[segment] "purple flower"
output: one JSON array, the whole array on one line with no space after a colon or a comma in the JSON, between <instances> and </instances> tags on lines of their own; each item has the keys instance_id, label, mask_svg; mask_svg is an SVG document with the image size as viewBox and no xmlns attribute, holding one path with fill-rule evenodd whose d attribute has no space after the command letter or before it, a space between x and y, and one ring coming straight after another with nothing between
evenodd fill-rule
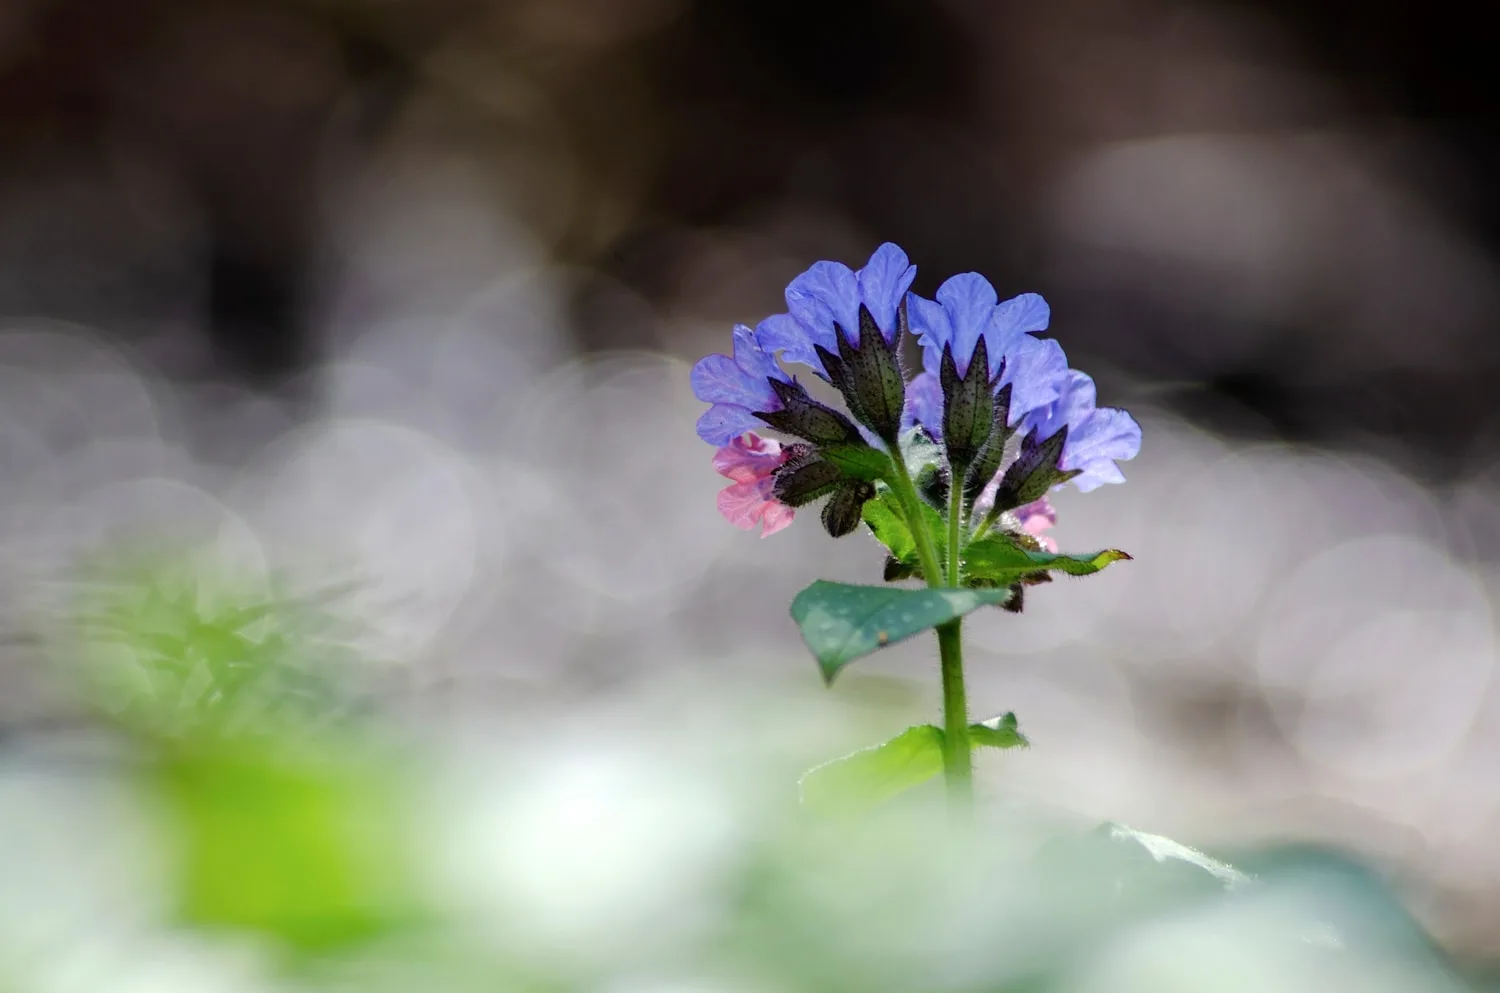
<instances>
[{"instance_id":1,"label":"purple flower","mask_svg":"<svg viewBox=\"0 0 1500 993\"><path fill-rule=\"evenodd\" d=\"M1129 460L1139 453L1141 429L1130 414L1120 409L1096 407L1096 387L1091 377L1077 370L1069 370L1058 398L1051 403L1030 413L1024 427L1028 433L1034 429L1039 440L1049 438L1066 426L1068 434L1059 465L1063 471L1080 471L1073 481L1081 492L1088 492L1103 484L1124 482L1125 478L1115 461Z\"/></svg>"},{"instance_id":2,"label":"purple flower","mask_svg":"<svg viewBox=\"0 0 1500 993\"><path fill-rule=\"evenodd\" d=\"M713 405L697 421L697 434L705 441L716 446L726 446L748 431L764 428L765 423L754 414L779 411L783 405L771 382L790 383L790 377L778 367L773 356L765 351L750 328L738 324L733 331L734 357L718 354L709 355L698 362L691 371L691 383L696 398Z\"/></svg>"},{"instance_id":3,"label":"purple flower","mask_svg":"<svg viewBox=\"0 0 1500 993\"><path fill-rule=\"evenodd\" d=\"M789 313L770 316L757 326L756 335L762 348L769 352L780 351L782 359L810 366L822 379L830 377L816 351L818 345L836 356L839 352L836 327L851 345L859 346L859 310L862 304L869 311L887 344L895 343L899 328L898 310L916 272L903 251L893 243L884 243L877 248L865 266L857 272L842 263L820 260L790 283L785 293Z\"/></svg>"},{"instance_id":4,"label":"purple flower","mask_svg":"<svg viewBox=\"0 0 1500 993\"><path fill-rule=\"evenodd\" d=\"M935 302L913 294L909 297L909 321L923 348L923 370L908 387L908 419L921 424L937 439L942 437L943 397L938 382L944 348L951 348L959 376L965 376L979 340L984 339L991 378L1001 374L997 389L1009 385L1012 390L1009 418L1011 426L1020 422L1027 414L1056 400L1067 372L1066 356L1054 340L1037 338L1031 333L1047 329L1051 310L1038 294L1024 294L1000 303L989 281L973 272L950 277L938 290Z\"/></svg>"}]
</instances>

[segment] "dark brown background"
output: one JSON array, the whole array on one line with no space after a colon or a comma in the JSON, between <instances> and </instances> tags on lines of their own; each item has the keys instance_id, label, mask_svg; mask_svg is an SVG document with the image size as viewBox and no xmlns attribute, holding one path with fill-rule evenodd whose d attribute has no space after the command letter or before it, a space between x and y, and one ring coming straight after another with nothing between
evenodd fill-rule
<instances>
[{"instance_id":1,"label":"dark brown background","mask_svg":"<svg viewBox=\"0 0 1500 993\"><path fill-rule=\"evenodd\" d=\"M702 229L771 228L805 258L897 239L925 269L917 287L931 291L939 273L977 267L1005 286L1037 287L1073 316L1070 349L1169 390L1194 413L1258 432L1362 444L1385 437L1429 471L1451 471L1488 415L1497 355L1489 309L1454 304L1453 294L1483 293L1488 274L1404 288L1427 304L1382 306L1386 268L1403 269L1401 218L1334 217L1325 256L1375 223L1395 247L1390 258L1316 260L1353 281L1332 300L1313 295L1272 319L1223 300L1181 298L1198 276L1185 261L1081 244L1052 232L1039 202L1056 177L1104 146L1188 134L1330 141L1454 241L1486 260L1497 235L1495 95L1479 8L1446 3L1205 4L1076 0L1059 4L674 0L213 2L158 0L9 0L0 16L0 312L71 317L120 335L207 337L213 352L182 363L184 375L235 375L272 388L319 354L308 300L316 269L318 171L329 156L370 156L392 139L414 102L436 108L433 140L458 142L471 157L545 186L558 148L576 171L566 218L534 216L549 254L617 278L655 302L713 311L716 292L744 274L714 271L685 286L683 268ZM631 344L639 330L590 316L587 288L576 302L578 343L593 348ZM1364 295L1370 311L1411 309L1397 330L1370 331L1349 298Z\"/></svg>"}]
</instances>

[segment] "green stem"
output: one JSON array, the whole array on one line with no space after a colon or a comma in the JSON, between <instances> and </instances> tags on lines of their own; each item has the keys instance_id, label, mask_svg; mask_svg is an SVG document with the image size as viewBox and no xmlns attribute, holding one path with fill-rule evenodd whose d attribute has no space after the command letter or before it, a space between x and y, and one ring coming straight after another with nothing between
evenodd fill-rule
<instances>
[{"instance_id":1,"label":"green stem","mask_svg":"<svg viewBox=\"0 0 1500 993\"><path fill-rule=\"evenodd\" d=\"M972 811L972 762L961 644L961 618L937 627L943 692L944 744L944 772L950 803L959 817L968 818ZM942 588L944 583L933 539L921 510L921 498L898 450L894 457L895 471L891 484L905 515L916 546L918 559L929 587ZM953 486L950 515L948 541L948 585L957 586L960 578L960 540L962 533L962 486Z\"/></svg>"},{"instance_id":2,"label":"green stem","mask_svg":"<svg viewBox=\"0 0 1500 993\"><path fill-rule=\"evenodd\" d=\"M949 505L947 551L947 585L955 588L961 586L961 563L962 537L964 529L964 496L962 482L966 466L952 466L950 473L952 480L949 487Z\"/></svg>"},{"instance_id":3,"label":"green stem","mask_svg":"<svg viewBox=\"0 0 1500 993\"><path fill-rule=\"evenodd\" d=\"M908 527L913 536L920 566L929 587L940 588L943 584L943 575L932 535L925 523L925 518L921 511L921 498L899 450L891 457L896 471L890 482L907 520Z\"/></svg>"},{"instance_id":4,"label":"green stem","mask_svg":"<svg viewBox=\"0 0 1500 993\"><path fill-rule=\"evenodd\" d=\"M972 810L972 757L969 736L961 632L962 618L937 628L943 689L944 733L944 766L950 801L959 816L969 816ZM951 466L948 530L948 586L957 588L962 584L962 536L964 532L964 496L962 482L967 466Z\"/></svg>"},{"instance_id":5,"label":"green stem","mask_svg":"<svg viewBox=\"0 0 1500 993\"><path fill-rule=\"evenodd\" d=\"M950 804L959 817L971 816L973 802L971 745L969 737L961 638L961 619L956 619L936 629L939 647L943 694L944 732L944 772Z\"/></svg>"}]
</instances>

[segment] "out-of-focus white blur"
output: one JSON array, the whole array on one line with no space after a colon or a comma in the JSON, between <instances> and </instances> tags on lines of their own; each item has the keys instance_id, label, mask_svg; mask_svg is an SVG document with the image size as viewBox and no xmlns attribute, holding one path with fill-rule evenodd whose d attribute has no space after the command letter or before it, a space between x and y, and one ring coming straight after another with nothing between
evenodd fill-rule
<instances>
[{"instance_id":1,"label":"out-of-focus white blur","mask_svg":"<svg viewBox=\"0 0 1500 993\"><path fill-rule=\"evenodd\" d=\"M401 710L537 727L603 693L622 702L690 677L694 694L733 696L754 683L810 695L818 680L785 610L793 593L816 577L866 581L878 573L882 552L868 536L831 542L810 514L768 541L733 530L715 512L711 450L695 437L685 359L647 351L568 357L559 299L567 272L496 265L492 278L423 315L351 336L320 372L314 413L246 415L269 401L195 398L83 329L18 323L3 338L3 581L8 592L5 721L20 726L50 716L52 679L28 644L58 619L73 572L109 542L177 545L248 582L278 578L309 594L337 585L365 656L396 673ZM1022 616L988 611L969 621L971 704L978 715L1014 709L1035 748L980 765L986 794L1228 842L1287 835L1347 842L1461 894L1500 889L1500 859L1491 837L1500 786L1486 759L1495 746L1495 550L1482 541L1500 493L1483 475L1437 491L1374 459L1212 437L1122 389L1104 400L1129 405L1144 425L1145 443L1125 485L1056 498L1063 548L1124 547L1136 558L1088 580L1062 580L1032 591ZM936 707L933 648L919 639L857 666L910 683L914 719ZM241 463L224 463L194 439L260 428L259 447ZM801 708L753 730L755 736L803 738ZM527 827L506 855L525 871ZM710 349L724 344L695 327L680 332ZM359 259L391 249L377 241L348 249ZM829 707L861 706L836 687ZM662 720L686 721L691 697Z\"/></svg>"}]
</instances>

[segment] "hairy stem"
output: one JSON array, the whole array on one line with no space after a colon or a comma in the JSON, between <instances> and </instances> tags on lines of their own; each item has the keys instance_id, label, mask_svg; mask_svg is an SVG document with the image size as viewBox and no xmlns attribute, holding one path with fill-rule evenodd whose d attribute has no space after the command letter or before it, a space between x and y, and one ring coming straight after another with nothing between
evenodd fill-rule
<instances>
[{"instance_id":1,"label":"hairy stem","mask_svg":"<svg viewBox=\"0 0 1500 993\"><path fill-rule=\"evenodd\" d=\"M967 466L955 465L950 469L949 504L947 546L947 585L955 588L961 586L961 561L962 539L964 531L964 497L961 483Z\"/></svg>"},{"instance_id":2,"label":"hairy stem","mask_svg":"<svg viewBox=\"0 0 1500 993\"><path fill-rule=\"evenodd\" d=\"M950 802L960 816L968 816L972 809L972 758L969 738L960 618L937 628L943 690L944 730L944 766ZM962 582L962 537L965 531L963 481L967 466L955 465L951 469L947 551L948 563L947 578L949 587L960 587Z\"/></svg>"},{"instance_id":3,"label":"hairy stem","mask_svg":"<svg viewBox=\"0 0 1500 993\"><path fill-rule=\"evenodd\" d=\"M915 543L919 563L928 586L936 588L943 586L943 573L936 550L934 538L925 522L925 518L921 511L921 499L901 454L898 449L892 456L896 475L889 481L906 518Z\"/></svg>"},{"instance_id":4,"label":"hairy stem","mask_svg":"<svg viewBox=\"0 0 1500 993\"><path fill-rule=\"evenodd\" d=\"M944 772L950 803L957 816L967 818L972 814L972 767L961 643L961 618L937 627L943 694L944 750ZM920 564L929 587L938 588L958 585L960 578L960 539L962 535L962 493L960 487L951 485L947 573L941 571L934 541L921 510L921 498L898 450L894 456L895 472L891 485L902 507L915 543Z\"/></svg>"},{"instance_id":5,"label":"hairy stem","mask_svg":"<svg viewBox=\"0 0 1500 993\"><path fill-rule=\"evenodd\" d=\"M944 729L944 772L950 804L957 815L966 818L971 815L973 802L971 745L968 730L968 718L961 643L961 619L956 619L937 628L942 680Z\"/></svg>"}]
</instances>

